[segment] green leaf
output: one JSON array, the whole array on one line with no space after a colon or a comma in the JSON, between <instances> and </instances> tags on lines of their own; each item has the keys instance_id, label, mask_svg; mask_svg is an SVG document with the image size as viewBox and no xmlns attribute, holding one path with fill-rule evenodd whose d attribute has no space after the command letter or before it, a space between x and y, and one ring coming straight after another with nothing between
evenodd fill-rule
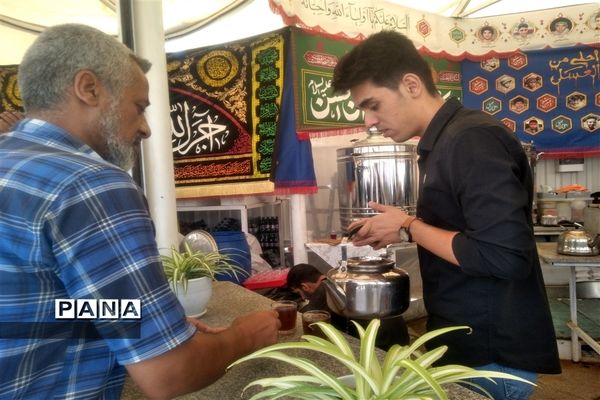
<instances>
[{"instance_id":1,"label":"green leaf","mask_svg":"<svg viewBox=\"0 0 600 400\"><path fill-rule=\"evenodd\" d=\"M320 384L320 380L309 375L293 375L284 377L272 378L266 378L257 380L246 386L243 391L245 391L252 386L270 387L270 389L263 391L252 398L264 398L275 399L284 396L289 396L297 398L316 399L340 399L336 392L329 388Z\"/></svg>"},{"instance_id":2,"label":"green leaf","mask_svg":"<svg viewBox=\"0 0 600 400\"><path fill-rule=\"evenodd\" d=\"M353 357L349 357L341 352L338 347L327 341L319 338L306 336L312 340L316 339L320 339L320 343L290 342L280 343L266 347L240 359L230 365L231 367L247 360L257 358L269 358L274 354L281 354L278 350L291 349L299 349L310 350L322 353L333 358L350 369L355 376L362 377L370 387L376 388L377 384L368 373ZM287 362L297 367L294 363L292 358L290 358Z\"/></svg>"},{"instance_id":3,"label":"green leaf","mask_svg":"<svg viewBox=\"0 0 600 400\"><path fill-rule=\"evenodd\" d=\"M170 251L170 255L161 255L161 259L165 275L170 283L175 293L177 293L178 283L186 293L188 285L188 280L203 277L208 277L214 281L217 274L222 274L234 277L238 279L249 275L243 268L233 263L229 255L220 253L216 251L194 251L187 242L183 242L183 250L179 251L175 246L171 247Z\"/></svg>"},{"instance_id":4,"label":"green leaf","mask_svg":"<svg viewBox=\"0 0 600 400\"><path fill-rule=\"evenodd\" d=\"M321 384L333 390L344 400L353 400L352 391L349 390L347 386L342 384L337 378L322 370L315 364L309 360L297 357L292 357L280 352L269 352L262 357L283 361L288 363L310 374L319 380Z\"/></svg>"},{"instance_id":5,"label":"green leaf","mask_svg":"<svg viewBox=\"0 0 600 400\"><path fill-rule=\"evenodd\" d=\"M370 375L375 382L375 385L370 385L370 387L366 387L364 379L357 379L356 383L357 391L361 394L363 398L369 398L371 395L371 391L376 395L380 395L380 388L382 376L381 367L377 358L375 347L375 342L380 323L379 319L374 319L369 324L366 331L358 324L354 321L352 321L358 329L361 341L360 352L360 363Z\"/></svg>"},{"instance_id":6,"label":"green leaf","mask_svg":"<svg viewBox=\"0 0 600 400\"><path fill-rule=\"evenodd\" d=\"M442 358L447 350L447 346L444 345L437 348L431 350L422 355L415 360L420 366L427 368L431 366L434 362Z\"/></svg>"},{"instance_id":7,"label":"green leaf","mask_svg":"<svg viewBox=\"0 0 600 400\"><path fill-rule=\"evenodd\" d=\"M428 341L436 337L449 332L457 330L466 329L470 331L470 327L466 326L457 326L451 327L443 328L428 332L418 338L409 346L403 348L397 355L398 361L406 358L418 351L418 349L422 346ZM395 361L393 360L390 362L394 363Z\"/></svg>"},{"instance_id":8,"label":"green leaf","mask_svg":"<svg viewBox=\"0 0 600 400\"><path fill-rule=\"evenodd\" d=\"M316 324L332 343L340 349L342 353L354 359L354 354L351 347L348 342L342 334L330 324L323 322L317 322Z\"/></svg>"},{"instance_id":9,"label":"green leaf","mask_svg":"<svg viewBox=\"0 0 600 400\"><path fill-rule=\"evenodd\" d=\"M331 325L323 322L316 323L329 339L308 335L301 336L304 341L279 343L256 351L234 362L228 368L254 358L267 358L285 362L303 371L309 375L293 375L285 377L263 378L250 383L246 388L257 385L263 387L262 391L251 398L255 400L266 398L275 399L282 397L301 399L343 399L347 400L386 399L402 400L417 399L447 399L447 395L442 386L449 383L458 383L477 386L468 380L474 378L502 378L528 382L523 379L512 375L493 371L482 371L459 365L432 366L447 350L447 346L441 346L421 354L419 348L430 339L451 331L470 328L463 326L443 328L427 333L408 346L395 345L390 348L383 360L383 364L379 363L374 344L380 321L374 319L365 329L357 325L360 342L358 361L345 337ZM355 388L350 387L308 359L286 355L283 350L301 350L321 352L348 368L354 377Z\"/></svg>"},{"instance_id":10,"label":"green leaf","mask_svg":"<svg viewBox=\"0 0 600 400\"><path fill-rule=\"evenodd\" d=\"M412 370L415 374L421 378L422 384L428 384L431 388L437 397L441 400L447 400L447 394L441 386L431 375L427 370L417 363L409 359L405 359L399 362L401 365L406 367L408 370ZM393 394L391 398L395 398Z\"/></svg>"}]
</instances>

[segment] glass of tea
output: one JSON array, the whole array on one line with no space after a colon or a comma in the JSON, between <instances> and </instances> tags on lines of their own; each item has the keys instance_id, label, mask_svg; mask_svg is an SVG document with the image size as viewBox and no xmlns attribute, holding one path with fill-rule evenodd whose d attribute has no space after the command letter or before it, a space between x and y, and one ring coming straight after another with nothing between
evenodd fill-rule
<instances>
[{"instance_id":1,"label":"glass of tea","mask_svg":"<svg viewBox=\"0 0 600 400\"><path fill-rule=\"evenodd\" d=\"M272 309L276 310L281 324L279 331L280 334L290 334L294 332L296 327L297 309L297 304L295 301L283 300L272 303Z\"/></svg>"},{"instance_id":2,"label":"glass of tea","mask_svg":"<svg viewBox=\"0 0 600 400\"><path fill-rule=\"evenodd\" d=\"M321 337L327 340L327 338L321 330L317 325L310 325L319 322L325 322L329 323L331 317L329 312L324 310L310 310L302 313L302 319L303 333L306 335L312 335Z\"/></svg>"}]
</instances>

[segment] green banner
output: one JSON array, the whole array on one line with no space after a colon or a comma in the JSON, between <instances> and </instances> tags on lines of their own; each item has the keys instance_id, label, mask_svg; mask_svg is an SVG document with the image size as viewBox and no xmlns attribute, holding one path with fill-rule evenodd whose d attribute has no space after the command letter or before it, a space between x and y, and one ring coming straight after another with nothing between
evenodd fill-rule
<instances>
[{"instance_id":1,"label":"green banner","mask_svg":"<svg viewBox=\"0 0 600 400\"><path fill-rule=\"evenodd\" d=\"M310 137L311 133L340 130L362 126L363 117L361 112L355 108L349 94L334 94L331 85L334 67L342 56L354 47L354 43L338 39L333 39L292 27L291 41L295 66L295 94L297 129L299 136L303 138Z\"/></svg>"},{"instance_id":2,"label":"green banner","mask_svg":"<svg viewBox=\"0 0 600 400\"><path fill-rule=\"evenodd\" d=\"M356 42L321 35L296 28L292 28L291 42L293 47L293 54L295 66L295 94L297 129L298 135L304 139L311 137L349 133L363 130L363 113L355 108L349 94L334 94L331 85L333 70L340 58L355 46ZM425 56L432 69L434 76L434 81L442 97L447 98L451 96L462 99L460 63L442 59L437 59Z\"/></svg>"},{"instance_id":3,"label":"green banner","mask_svg":"<svg viewBox=\"0 0 600 400\"><path fill-rule=\"evenodd\" d=\"M430 66L436 87L441 96L446 100L450 97L454 97L462 102L462 86L461 63L439 58L434 58L427 56L423 56Z\"/></svg>"}]
</instances>

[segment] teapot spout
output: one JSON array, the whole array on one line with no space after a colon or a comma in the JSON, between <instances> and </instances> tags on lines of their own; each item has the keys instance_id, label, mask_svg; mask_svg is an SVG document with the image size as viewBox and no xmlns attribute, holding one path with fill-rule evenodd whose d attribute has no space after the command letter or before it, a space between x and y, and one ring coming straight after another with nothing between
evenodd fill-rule
<instances>
[{"instance_id":1,"label":"teapot spout","mask_svg":"<svg viewBox=\"0 0 600 400\"><path fill-rule=\"evenodd\" d=\"M333 305L336 310L333 310L343 315L343 311L346 307L346 297L342 290L339 286L332 282L326 279L321 282L325 285L327 295L327 299L332 301Z\"/></svg>"}]
</instances>

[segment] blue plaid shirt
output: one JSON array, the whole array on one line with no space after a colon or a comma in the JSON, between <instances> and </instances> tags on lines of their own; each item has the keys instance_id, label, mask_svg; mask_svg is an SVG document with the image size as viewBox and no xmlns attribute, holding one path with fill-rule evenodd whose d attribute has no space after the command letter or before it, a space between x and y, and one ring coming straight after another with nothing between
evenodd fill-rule
<instances>
[{"instance_id":1,"label":"blue plaid shirt","mask_svg":"<svg viewBox=\"0 0 600 400\"><path fill-rule=\"evenodd\" d=\"M93 151L56 126L39 120L26 119L19 123L14 132L0 136L0 399L36 399L40 398L75 399L119 398L125 375L124 365L155 357L183 343L194 334L195 328L186 322L183 310L168 286L162 268L154 236L154 229L143 194L125 171L103 160ZM94 319L92 325L99 335L80 334L69 338L55 338L39 332L55 323L55 299L141 299L140 337L106 339L102 326ZM21 337L13 333L24 326L34 326Z\"/></svg>"}]
</instances>

